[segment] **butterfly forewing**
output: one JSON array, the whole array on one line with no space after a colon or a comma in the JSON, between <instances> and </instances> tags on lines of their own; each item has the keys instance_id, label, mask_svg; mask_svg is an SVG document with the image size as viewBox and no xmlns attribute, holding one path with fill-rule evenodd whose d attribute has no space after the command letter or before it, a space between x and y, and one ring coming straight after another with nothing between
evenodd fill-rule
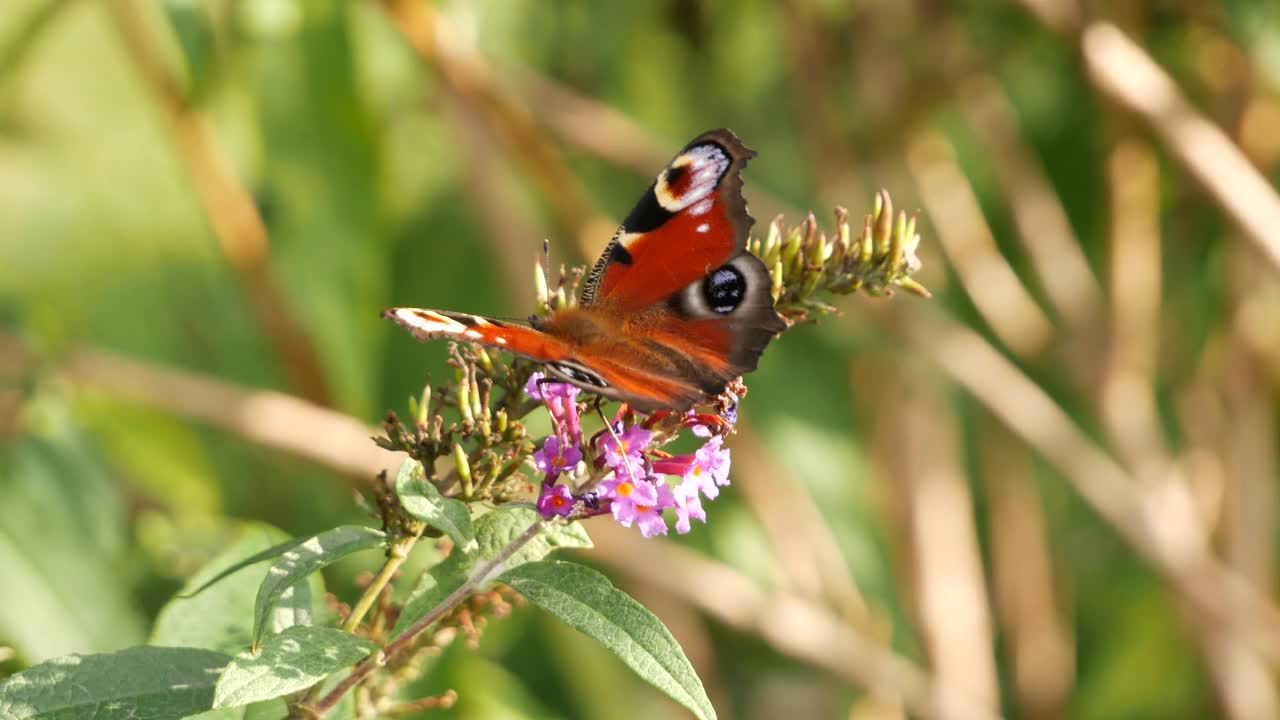
<instances>
[{"instance_id":1,"label":"butterfly forewing","mask_svg":"<svg viewBox=\"0 0 1280 720\"><path fill-rule=\"evenodd\" d=\"M754 154L730 130L722 129L707 132L692 141L663 169L621 225L589 276L583 295L584 304L608 304L623 310L639 308L664 300L728 261L744 249L752 222L742 195L740 171Z\"/></svg>"}]
</instances>

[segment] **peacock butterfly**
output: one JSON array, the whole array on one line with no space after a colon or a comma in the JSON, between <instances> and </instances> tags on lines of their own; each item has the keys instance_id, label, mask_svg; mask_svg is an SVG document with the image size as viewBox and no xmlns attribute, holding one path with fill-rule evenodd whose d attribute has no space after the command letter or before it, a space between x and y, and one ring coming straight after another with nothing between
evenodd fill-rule
<instances>
[{"instance_id":1,"label":"peacock butterfly","mask_svg":"<svg viewBox=\"0 0 1280 720\"><path fill-rule=\"evenodd\" d=\"M452 338L512 352L543 364L548 376L625 403L639 411L683 410L721 394L731 380L754 369L764 348L787 324L774 310L770 276L764 264L745 249L753 219L747 211L739 172L754 155L728 128L704 133L685 146L658 176L620 226L586 279L579 306L560 309L547 318L532 318L530 327L469 314L414 308L391 308L382 315L405 327L419 340Z\"/></svg>"}]
</instances>

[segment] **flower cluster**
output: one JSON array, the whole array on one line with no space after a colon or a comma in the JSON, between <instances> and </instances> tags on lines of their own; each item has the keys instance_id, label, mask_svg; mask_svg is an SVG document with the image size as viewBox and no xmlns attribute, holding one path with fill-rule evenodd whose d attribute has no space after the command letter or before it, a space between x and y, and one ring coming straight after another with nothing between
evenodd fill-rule
<instances>
[{"instance_id":1,"label":"flower cluster","mask_svg":"<svg viewBox=\"0 0 1280 720\"><path fill-rule=\"evenodd\" d=\"M916 227L916 218L903 212L895 214L889 193L882 190L876 195L873 211L864 217L860 233L855 234L846 209L837 206L835 213L836 225L831 236L822 230L811 213L803 223L785 230L780 216L773 220L764 236L751 238L749 248L770 270L776 310L793 322L811 322L818 316L838 311L821 298L822 294L845 296L859 290L874 296L891 295L896 287L923 297L930 297L929 291L911 276L922 267L916 253L920 240Z\"/></svg>"},{"instance_id":2,"label":"flower cluster","mask_svg":"<svg viewBox=\"0 0 1280 720\"><path fill-rule=\"evenodd\" d=\"M598 432L588 438L583 438L577 398L580 389L567 384L549 381L540 373L534 373L526 386L526 393L547 405L555 430L533 456L534 465L544 476L537 506L543 517L579 518L609 513L623 526L637 525L644 538L668 533L665 511L674 510L677 533L688 533L693 519L706 522L702 499L714 499L729 481L730 450L723 447L723 431L732 426L736 408L730 406L721 416L656 414L641 421L628 422L629 413L624 408ZM706 439L702 447L692 454L672 456L657 449L685 428Z\"/></svg>"}]
</instances>

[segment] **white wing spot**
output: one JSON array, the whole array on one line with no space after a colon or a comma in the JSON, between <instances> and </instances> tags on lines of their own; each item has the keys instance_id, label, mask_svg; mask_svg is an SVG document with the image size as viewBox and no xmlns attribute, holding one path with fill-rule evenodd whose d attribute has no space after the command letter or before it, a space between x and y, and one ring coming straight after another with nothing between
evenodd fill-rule
<instances>
[{"instance_id":1,"label":"white wing spot","mask_svg":"<svg viewBox=\"0 0 1280 720\"><path fill-rule=\"evenodd\" d=\"M502 337L496 337L495 340L497 344L502 345L507 345L508 342L506 338Z\"/></svg>"},{"instance_id":2,"label":"white wing spot","mask_svg":"<svg viewBox=\"0 0 1280 720\"><path fill-rule=\"evenodd\" d=\"M711 198L705 198L700 201L688 209L690 213L695 216L700 216L705 214L710 211L713 203Z\"/></svg>"},{"instance_id":3,"label":"white wing spot","mask_svg":"<svg viewBox=\"0 0 1280 720\"><path fill-rule=\"evenodd\" d=\"M719 146L714 144L705 144L692 148L671 163L671 167L684 166L689 176L689 183L683 195L677 197L673 195L667 183L667 169L659 174L654 190L660 205L669 212L679 212L707 198L705 206L708 210L711 204L708 197L712 194L730 165L731 160Z\"/></svg>"},{"instance_id":4,"label":"white wing spot","mask_svg":"<svg viewBox=\"0 0 1280 720\"><path fill-rule=\"evenodd\" d=\"M639 233L620 233L615 236L619 243L624 249L628 248L635 240L642 235Z\"/></svg>"},{"instance_id":5,"label":"white wing spot","mask_svg":"<svg viewBox=\"0 0 1280 720\"><path fill-rule=\"evenodd\" d=\"M696 232L701 233L707 233L710 229L710 225L707 223L701 223L696 228Z\"/></svg>"},{"instance_id":6,"label":"white wing spot","mask_svg":"<svg viewBox=\"0 0 1280 720\"><path fill-rule=\"evenodd\" d=\"M478 339L482 337L481 333L474 330L468 329L462 333L463 336L469 338Z\"/></svg>"}]
</instances>

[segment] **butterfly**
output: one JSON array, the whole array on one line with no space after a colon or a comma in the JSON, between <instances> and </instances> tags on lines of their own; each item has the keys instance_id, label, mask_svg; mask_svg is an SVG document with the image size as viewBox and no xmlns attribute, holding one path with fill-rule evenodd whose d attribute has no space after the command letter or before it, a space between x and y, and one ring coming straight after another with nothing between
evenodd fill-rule
<instances>
[{"instance_id":1,"label":"butterfly","mask_svg":"<svg viewBox=\"0 0 1280 720\"><path fill-rule=\"evenodd\" d=\"M403 307L386 310L382 316L404 326L419 340L450 338L511 352L542 364L546 376L625 403L643 413L664 409L682 411L720 395L732 380L754 369L768 342L788 326L774 310L769 270L745 248L754 219L748 214L739 173L754 155L728 128L703 133L684 147L659 174L625 219L586 278L579 305L556 310L548 317L533 317L527 326L464 313Z\"/></svg>"}]
</instances>

